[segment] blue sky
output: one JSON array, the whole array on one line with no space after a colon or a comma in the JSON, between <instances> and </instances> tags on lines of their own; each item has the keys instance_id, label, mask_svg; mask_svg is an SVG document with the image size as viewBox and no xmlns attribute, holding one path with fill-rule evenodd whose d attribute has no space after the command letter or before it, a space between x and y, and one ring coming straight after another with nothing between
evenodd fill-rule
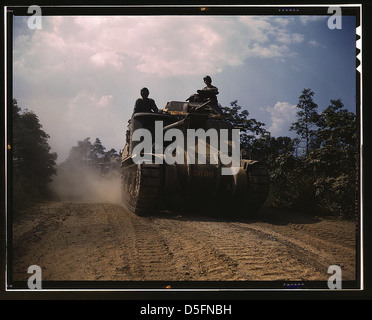
<instances>
[{"instance_id":1,"label":"blue sky","mask_svg":"<svg viewBox=\"0 0 372 320\"><path fill-rule=\"evenodd\" d=\"M114 148L118 151L123 148L126 126L141 88L146 86L159 108L163 108L168 101L175 100L183 101L204 86L203 77L208 74L219 89L219 101L223 107L235 100L255 118L263 123L273 136L294 136L288 129L296 117L296 104L303 88L311 88L315 93L314 100L319 106L319 111L328 106L330 100L340 98L349 110L356 112L355 97L356 91L355 17L342 16L342 29L329 29L327 25L328 16L207 16L203 17L187 16L64 16L44 16L41 29L28 29L27 17L14 17L13 74L14 95L20 107L32 110L37 114L44 129L51 137L49 142L53 150L59 154L58 163L65 160L71 147L85 138L90 136L92 143L97 136L107 149Z\"/></svg>"}]
</instances>

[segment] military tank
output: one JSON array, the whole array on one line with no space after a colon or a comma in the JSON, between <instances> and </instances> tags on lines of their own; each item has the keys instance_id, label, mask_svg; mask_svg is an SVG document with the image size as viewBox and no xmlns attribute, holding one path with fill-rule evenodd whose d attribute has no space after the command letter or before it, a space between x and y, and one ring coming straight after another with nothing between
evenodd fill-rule
<instances>
[{"instance_id":1,"label":"military tank","mask_svg":"<svg viewBox=\"0 0 372 320\"><path fill-rule=\"evenodd\" d=\"M239 156L238 169L232 174L222 174L222 169L232 166L221 161L219 148L214 149L207 136L195 138L195 145L186 141L190 129L203 129L207 133L210 128L219 133L224 129L230 132L228 144L232 146L231 133L234 128L229 122L225 121L219 112L211 105L210 100L206 102L194 101L197 99L188 99L192 101L171 101L166 104L165 108L157 113L134 113L128 123L128 128L126 134L126 143L123 150L121 162L121 187L123 203L132 211L141 216L147 215L164 210L190 209L194 211L201 210L205 213L223 212L229 215L238 216L251 216L257 214L268 196L269 188L269 177L268 172L264 165L258 161ZM167 131L177 128L184 140L184 148L174 148L175 141L162 141L164 145L157 145L160 133L164 139ZM151 139L151 148L143 148L139 153L138 148L141 142L136 133L138 129L145 129ZM194 155L199 157L201 149L200 145L201 139L206 147L203 151L205 161L190 161L189 150L186 145L193 147ZM178 152L178 159L185 160L172 163L164 161L168 147L173 147L172 156ZM139 156L146 160L138 161Z\"/></svg>"}]
</instances>

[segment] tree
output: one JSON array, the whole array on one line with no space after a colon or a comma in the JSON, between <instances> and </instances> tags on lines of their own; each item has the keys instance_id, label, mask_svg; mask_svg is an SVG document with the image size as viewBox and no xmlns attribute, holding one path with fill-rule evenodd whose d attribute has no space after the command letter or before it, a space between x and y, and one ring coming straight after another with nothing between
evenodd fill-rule
<instances>
[{"instance_id":1,"label":"tree","mask_svg":"<svg viewBox=\"0 0 372 320\"><path fill-rule=\"evenodd\" d=\"M37 196L45 195L48 183L52 182L52 177L57 173L55 168L57 156L56 152L51 152L51 148L48 143L49 135L44 132L36 114L31 111L27 110L22 111L18 105L16 100L14 99L12 104L13 124L11 149L12 153L13 179L15 197L28 194L30 198Z\"/></svg>"},{"instance_id":2,"label":"tree","mask_svg":"<svg viewBox=\"0 0 372 320\"><path fill-rule=\"evenodd\" d=\"M113 155L118 155L117 151L112 148L109 151L105 152L106 148L102 144L100 139L96 138L94 143L92 144L89 136L83 140L77 142L77 146L73 146L70 150L69 157L66 159L65 164L74 166L83 167L94 167L98 168L100 163L108 161Z\"/></svg>"},{"instance_id":3,"label":"tree","mask_svg":"<svg viewBox=\"0 0 372 320\"><path fill-rule=\"evenodd\" d=\"M279 207L292 208L296 206L301 195L301 183L299 182L303 177L301 173L302 167L302 161L298 158L294 156L293 152L284 152L271 160L269 171L270 175L270 202L275 207Z\"/></svg>"},{"instance_id":4,"label":"tree","mask_svg":"<svg viewBox=\"0 0 372 320\"><path fill-rule=\"evenodd\" d=\"M293 154L294 150L294 141L289 137L273 137L269 134L266 134L257 138L252 141L252 148L255 159L263 161L267 164L269 169L273 166L276 158L284 154Z\"/></svg>"},{"instance_id":5,"label":"tree","mask_svg":"<svg viewBox=\"0 0 372 320\"><path fill-rule=\"evenodd\" d=\"M331 104L320 114L317 135L318 145L321 147L315 150L314 156L319 159L323 169L327 170L327 173L335 176L344 173L351 174L350 169L354 170L357 152L357 140L356 114L345 109L341 99L331 100Z\"/></svg>"},{"instance_id":6,"label":"tree","mask_svg":"<svg viewBox=\"0 0 372 320\"><path fill-rule=\"evenodd\" d=\"M270 174L271 189L270 198L272 205L298 209L315 214L323 213L338 216L348 217L352 216L355 210L356 189L355 180L358 157L357 136L357 126L355 114L345 109L340 99L330 101L330 105L319 114L317 112L317 106L313 100L314 93L309 89L304 89L298 103L298 121L292 125L290 130L295 130L298 135L296 139L271 138L259 139L253 142L261 147L260 152L266 157ZM301 154L297 154L296 145L301 142L305 152Z\"/></svg>"},{"instance_id":7,"label":"tree","mask_svg":"<svg viewBox=\"0 0 372 320\"><path fill-rule=\"evenodd\" d=\"M70 149L69 156L66 161L68 164L81 165L90 165L92 162L91 153L92 145L90 141L90 137L86 137L83 141L79 141L77 142L77 146L74 146Z\"/></svg>"},{"instance_id":8,"label":"tree","mask_svg":"<svg viewBox=\"0 0 372 320\"><path fill-rule=\"evenodd\" d=\"M119 156L118 152L113 148L112 147L109 151L105 152L105 156L109 159L111 159L112 156Z\"/></svg>"},{"instance_id":9,"label":"tree","mask_svg":"<svg viewBox=\"0 0 372 320\"><path fill-rule=\"evenodd\" d=\"M94 164L98 165L101 160L105 157L105 152L104 150L106 149L102 144L99 138L96 138L96 139L92 146L91 147L91 157Z\"/></svg>"},{"instance_id":10,"label":"tree","mask_svg":"<svg viewBox=\"0 0 372 320\"><path fill-rule=\"evenodd\" d=\"M330 100L331 104L320 114L319 124L319 128L317 132L318 148L312 151L310 155L309 161L315 170L317 177L315 182L317 202L322 209L338 215L349 216L353 214L354 210L354 203L356 196L355 180L356 174L356 165L358 158L356 114L346 110L341 100Z\"/></svg>"},{"instance_id":11,"label":"tree","mask_svg":"<svg viewBox=\"0 0 372 320\"><path fill-rule=\"evenodd\" d=\"M251 154L253 150L252 145L256 138L262 136L268 132L263 128L265 124L254 119L249 117L249 112L246 110L241 111L242 107L238 105L238 101L236 100L230 103L230 106L225 107L221 107L222 113L222 118L236 128L240 128L241 132L240 138L241 142L241 149L244 149Z\"/></svg>"},{"instance_id":12,"label":"tree","mask_svg":"<svg viewBox=\"0 0 372 320\"><path fill-rule=\"evenodd\" d=\"M291 131L295 131L300 138L301 141L304 141L305 145L305 156L308 156L309 152L315 145L316 139L315 140L316 132L316 127L319 120L319 116L317 110L318 105L313 101L313 97L314 93L311 89L303 89L302 93L299 98L297 108L301 109L297 112L298 121L292 124L290 128Z\"/></svg>"}]
</instances>

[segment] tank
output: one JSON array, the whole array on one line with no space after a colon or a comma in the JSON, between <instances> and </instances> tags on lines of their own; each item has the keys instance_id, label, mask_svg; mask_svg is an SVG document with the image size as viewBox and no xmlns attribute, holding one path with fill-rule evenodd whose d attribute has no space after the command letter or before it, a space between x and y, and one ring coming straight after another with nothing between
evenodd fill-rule
<instances>
[{"instance_id":1,"label":"tank","mask_svg":"<svg viewBox=\"0 0 372 320\"><path fill-rule=\"evenodd\" d=\"M222 161L221 151L222 141L216 146L207 134L198 136L190 141L190 132L217 133L219 140L223 132L227 133L227 145L230 149L234 146L232 136L233 128L210 103L194 101L171 101L166 104L165 108L157 113L134 113L129 121L121 162L121 181L122 201L130 210L141 216L152 214L164 210L189 210L213 214L224 214L234 216L244 216L248 217L257 214L267 198L269 191L269 174L264 165L258 161L245 158L239 154L238 165L228 174L223 174L223 169L231 169L232 165ZM142 140L138 138L138 129L142 129L151 139L151 147L141 148L140 144L144 144L144 136ZM177 154L179 161L166 161L171 156L175 158ZM174 136L175 131L179 134L179 140ZM204 154L204 161L195 161L195 158L203 160ZM137 161L141 156L143 161ZM181 148L174 147L181 144Z\"/></svg>"}]
</instances>

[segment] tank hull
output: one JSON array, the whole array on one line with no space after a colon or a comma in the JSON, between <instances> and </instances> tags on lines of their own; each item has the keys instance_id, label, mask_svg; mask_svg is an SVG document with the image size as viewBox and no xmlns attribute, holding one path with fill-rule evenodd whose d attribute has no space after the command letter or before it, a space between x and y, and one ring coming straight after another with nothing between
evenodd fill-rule
<instances>
[{"instance_id":1,"label":"tank hull","mask_svg":"<svg viewBox=\"0 0 372 320\"><path fill-rule=\"evenodd\" d=\"M224 129L231 129L231 126L221 119L203 115L194 115L190 116L177 113L166 113L164 114L137 114L131 119L127 134L127 142L124 148L121 165L122 189L122 195L123 203L131 210L139 215L147 215L162 210L178 210L188 209L210 213L222 211L230 215L248 216L257 214L267 198L269 191L269 175L267 170L260 162L247 159L240 159L238 170L232 174L222 174L222 168L228 168L218 156L220 151L212 154L213 147L205 141L208 151L205 161L201 163L190 161L188 150L182 149L184 161L171 163L165 161L166 154L159 152L156 137L152 140L153 148L147 151L147 161L140 163L134 160L134 154L139 142L132 139L134 131L141 128L146 128L153 135L159 134L156 121L162 121L162 134L169 130L177 128L187 137L188 129L193 128L202 128L206 130L211 128ZM167 147L166 143L159 148L164 151ZM200 150L195 146L196 156ZM211 160L216 154L218 159Z\"/></svg>"}]
</instances>

